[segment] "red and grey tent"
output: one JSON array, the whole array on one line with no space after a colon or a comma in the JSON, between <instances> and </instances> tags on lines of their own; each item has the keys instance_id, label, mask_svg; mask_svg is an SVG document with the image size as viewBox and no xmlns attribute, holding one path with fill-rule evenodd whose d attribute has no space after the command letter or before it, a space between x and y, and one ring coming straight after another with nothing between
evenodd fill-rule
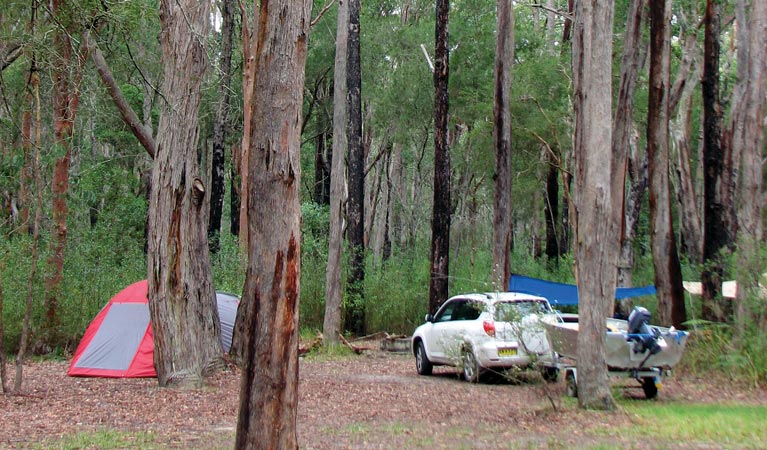
<instances>
[{"instance_id":1,"label":"red and grey tent","mask_svg":"<svg viewBox=\"0 0 767 450\"><path fill-rule=\"evenodd\" d=\"M95 317L87 328L78 346L68 372L68 376L88 376L121 378L140 377L156 377L153 359L153 332L151 327L147 295L148 291L148 282L144 280L130 285L114 296ZM233 327L239 300L237 296L217 291L216 295L221 326L222 348L228 352L231 344Z\"/></svg>"}]
</instances>

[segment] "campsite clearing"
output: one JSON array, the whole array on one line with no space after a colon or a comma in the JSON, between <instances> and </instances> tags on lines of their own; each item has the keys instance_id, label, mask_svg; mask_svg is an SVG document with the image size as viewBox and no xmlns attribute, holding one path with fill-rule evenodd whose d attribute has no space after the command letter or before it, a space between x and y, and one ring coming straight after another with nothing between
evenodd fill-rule
<instances>
[{"instance_id":1,"label":"campsite clearing","mask_svg":"<svg viewBox=\"0 0 767 450\"><path fill-rule=\"evenodd\" d=\"M363 355L329 359L313 357L301 359L298 422L300 448L310 449L365 448L640 448L707 448L727 446L767 449L767 390L734 386L722 380L694 378L682 373L668 380L655 401L644 401L641 390L614 387L622 409L614 413L580 412L573 400L564 397L564 381L549 385L493 381L479 385L460 382L456 368L437 367L431 377L418 376L411 355L367 351ZM229 370L216 376L206 388L178 390L158 388L156 379L117 379L66 377L67 362L30 362L25 368L25 392L21 395L0 396L0 448L232 448L237 417L239 372ZM716 427L705 427L709 417L705 410L718 413ZM699 417L695 432L685 433L689 417ZM656 411L663 416L662 434L654 422ZM546 397L547 387L559 409L555 411Z\"/></svg>"}]
</instances>

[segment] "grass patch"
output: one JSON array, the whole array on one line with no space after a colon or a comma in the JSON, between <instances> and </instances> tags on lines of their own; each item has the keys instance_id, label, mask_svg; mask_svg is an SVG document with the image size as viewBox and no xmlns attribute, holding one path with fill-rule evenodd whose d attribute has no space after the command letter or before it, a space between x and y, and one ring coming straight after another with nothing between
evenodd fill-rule
<instances>
[{"instance_id":1,"label":"grass patch","mask_svg":"<svg viewBox=\"0 0 767 450\"><path fill-rule=\"evenodd\" d=\"M324 345L310 351L310 352L303 356L306 360L319 362L334 361L352 359L358 356L349 348L341 344L337 345Z\"/></svg>"},{"instance_id":2,"label":"grass patch","mask_svg":"<svg viewBox=\"0 0 767 450\"><path fill-rule=\"evenodd\" d=\"M368 425L360 423L356 423L354 424L348 425L342 430L350 435L366 435L370 432L370 428Z\"/></svg>"},{"instance_id":3,"label":"grass patch","mask_svg":"<svg viewBox=\"0 0 767 450\"><path fill-rule=\"evenodd\" d=\"M53 449L62 450L91 448L106 449L123 449L127 448L148 450L161 448L161 446L155 443L155 437L152 433L142 432L134 432L132 433L109 430L104 431L84 432L64 436L58 440L50 440L36 448L45 449Z\"/></svg>"},{"instance_id":4,"label":"grass patch","mask_svg":"<svg viewBox=\"0 0 767 450\"><path fill-rule=\"evenodd\" d=\"M706 446L712 445L719 448L767 448L767 406L704 404L665 404L654 402L632 402L623 403L624 409L635 417L634 425L627 427L621 435L646 439L649 433L655 439L671 442L696 442Z\"/></svg>"}]
</instances>

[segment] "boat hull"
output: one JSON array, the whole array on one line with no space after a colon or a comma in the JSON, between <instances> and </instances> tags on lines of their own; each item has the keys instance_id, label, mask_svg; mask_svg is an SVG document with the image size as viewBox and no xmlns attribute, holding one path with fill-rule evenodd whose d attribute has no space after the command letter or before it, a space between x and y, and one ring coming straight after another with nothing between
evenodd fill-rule
<instances>
[{"instance_id":1,"label":"boat hull","mask_svg":"<svg viewBox=\"0 0 767 450\"><path fill-rule=\"evenodd\" d=\"M628 321L616 319L606 319L605 359L609 369L618 370L646 369L651 368L670 369L678 363L683 353L689 335L685 332L658 326L650 326L656 333L654 339L660 349L654 354L637 344L636 339L637 335L628 334ZM559 315L552 315L542 321L552 350L562 358L577 360L578 323L576 315L568 315L564 317Z\"/></svg>"}]
</instances>

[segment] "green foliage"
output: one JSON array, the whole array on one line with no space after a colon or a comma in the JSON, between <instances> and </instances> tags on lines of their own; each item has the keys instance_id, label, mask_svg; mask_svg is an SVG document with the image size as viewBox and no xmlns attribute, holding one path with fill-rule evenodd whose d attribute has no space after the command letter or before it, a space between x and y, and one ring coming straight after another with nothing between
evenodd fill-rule
<instances>
[{"instance_id":1,"label":"green foliage","mask_svg":"<svg viewBox=\"0 0 767 450\"><path fill-rule=\"evenodd\" d=\"M713 369L719 371L723 372L726 367L725 355L726 355L732 338L729 327L699 320L688 322L688 326L691 330L691 334L688 340L684 357L680 363L680 370L688 370L693 373L704 373Z\"/></svg>"},{"instance_id":2,"label":"green foliage","mask_svg":"<svg viewBox=\"0 0 767 450\"><path fill-rule=\"evenodd\" d=\"M760 385L767 382L767 339L756 323L748 324L742 339L736 339L733 334L733 329L731 325L709 323L701 320L688 323L691 330L691 335L687 345L685 354L680 364L680 369L701 376L713 371L718 373L724 378L746 381L753 385Z\"/></svg>"},{"instance_id":3,"label":"green foliage","mask_svg":"<svg viewBox=\"0 0 767 450\"><path fill-rule=\"evenodd\" d=\"M322 329L325 307L325 284L328 244L329 208L310 202L302 203L302 257L300 315L302 326Z\"/></svg>"},{"instance_id":4,"label":"green foliage","mask_svg":"<svg viewBox=\"0 0 767 450\"><path fill-rule=\"evenodd\" d=\"M232 293L236 295L241 296L244 284L246 268L246 258L242 254L239 247L239 242L237 238L229 233L222 233L219 239L220 244L219 251L211 255L211 260L213 268L214 284L216 290Z\"/></svg>"},{"instance_id":5,"label":"green foliage","mask_svg":"<svg viewBox=\"0 0 767 450\"><path fill-rule=\"evenodd\" d=\"M702 300L700 296L688 296L689 300L687 307L689 321L685 324L692 333L686 351L681 363L683 369L702 376L713 371L732 379L745 381L755 386L767 384L767 337L764 332L763 323L767 315L764 311L764 277L761 275L767 255L767 247L761 246L751 264L757 265L749 268L746 260L738 252L722 256L725 261L725 278L730 278L727 274L734 274L740 283L738 291L742 286L759 281L761 287L754 292L747 292L742 299L733 300L724 299L725 304L731 302L734 309L737 303L742 303L745 318L739 318L736 312L730 323L713 323L701 319ZM702 266L689 266L689 279L698 279Z\"/></svg>"},{"instance_id":6,"label":"green foliage","mask_svg":"<svg viewBox=\"0 0 767 450\"><path fill-rule=\"evenodd\" d=\"M20 339L27 296L28 277L31 272L31 256L32 240L31 236L23 236L12 239L7 239L3 236L0 251L0 276L2 276L3 296L3 329L6 347L6 351L16 350ZM41 284L42 278L39 268L32 285L33 290L31 294L34 299L42 299L44 294Z\"/></svg>"},{"instance_id":7,"label":"green foliage","mask_svg":"<svg viewBox=\"0 0 767 450\"><path fill-rule=\"evenodd\" d=\"M428 260L422 256L424 252L406 252L395 256L367 273L365 283L365 300L367 328L368 332L386 331L390 333L410 334L422 321L428 307L429 265Z\"/></svg>"},{"instance_id":8,"label":"green foliage","mask_svg":"<svg viewBox=\"0 0 767 450\"><path fill-rule=\"evenodd\" d=\"M747 323L746 329L742 338L736 341L735 350L733 355L729 359L733 367L740 368L735 373L755 386L767 384L767 336L757 323Z\"/></svg>"}]
</instances>

